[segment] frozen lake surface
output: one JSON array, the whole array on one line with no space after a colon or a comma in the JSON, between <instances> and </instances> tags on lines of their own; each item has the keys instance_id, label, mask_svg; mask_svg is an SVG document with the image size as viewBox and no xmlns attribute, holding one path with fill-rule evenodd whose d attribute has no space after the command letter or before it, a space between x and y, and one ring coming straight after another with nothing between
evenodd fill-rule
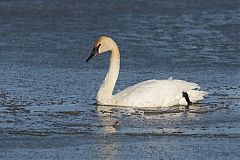
<instances>
[{"instance_id":1,"label":"frozen lake surface","mask_svg":"<svg viewBox=\"0 0 240 160\"><path fill-rule=\"evenodd\" d=\"M149 159L239 159L240 155L240 31L240 1L222 1L160 1L128 0L120 1L62 1L52 0L47 2L39 0L31 2L24 0L18 1L0 1L0 153L0 159ZM89 62L85 63L95 40L102 35L107 35L113 38L119 45L121 54L121 69L115 92L119 91L130 85L149 79L166 79L170 77L198 83L209 95L205 100L191 106L188 112L184 107L140 109L95 105L95 95L107 71L108 65L108 56L104 55Z\"/></svg>"}]
</instances>

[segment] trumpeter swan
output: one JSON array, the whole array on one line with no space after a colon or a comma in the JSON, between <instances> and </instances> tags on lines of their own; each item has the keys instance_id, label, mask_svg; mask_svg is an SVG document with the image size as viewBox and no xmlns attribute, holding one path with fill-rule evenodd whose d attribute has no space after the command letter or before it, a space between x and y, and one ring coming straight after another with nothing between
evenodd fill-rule
<instances>
[{"instance_id":1,"label":"trumpeter swan","mask_svg":"<svg viewBox=\"0 0 240 160\"><path fill-rule=\"evenodd\" d=\"M94 47L90 55L85 62L87 62L92 58L108 51L111 51L109 68L105 78L100 88L97 93L96 98L96 103L100 105L114 105L121 106L144 107L167 107L177 105L188 105L199 100L202 100L207 93L203 91L199 91L200 88L198 84L184 81L182 80L147 80L129 87L114 95L112 95L118 77L120 66L120 55L118 47L116 43L110 38L105 36L101 36L95 43Z\"/></svg>"}]
</instances>

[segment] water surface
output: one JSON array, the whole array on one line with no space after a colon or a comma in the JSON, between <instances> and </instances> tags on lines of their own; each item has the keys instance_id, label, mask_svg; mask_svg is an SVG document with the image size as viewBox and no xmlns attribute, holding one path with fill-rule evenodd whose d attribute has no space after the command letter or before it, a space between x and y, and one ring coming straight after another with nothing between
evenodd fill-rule
<instances>
[{"instance_id":1,"label":"water surface","mask_svg":"<svg viewBox=\"0 0 240 160\"><path fill-rule=\"evenodd\" d=\"M86 159L160 159L239 159L240 121L240 32L240 1L149 1L140 0L136 1L66 1L46 1L37 0L33 2L24 1L0 1L0 129L1 135L0 158L5 159L77 159L81 158ZM95 94L104 77L108 67L108 55L103 55L85 64L85 61L92 48L94 41L101 35L107 35L111 37L118 43L121 53L121 69L118 81L115 89L115 93L130 85L149 79L166 79L170 77L198 83L209 95L205 100L191 106L189 112L182 106L171 108L159 108L143 109L102 106L95 106Z\"/></svg>"}]
</instances>

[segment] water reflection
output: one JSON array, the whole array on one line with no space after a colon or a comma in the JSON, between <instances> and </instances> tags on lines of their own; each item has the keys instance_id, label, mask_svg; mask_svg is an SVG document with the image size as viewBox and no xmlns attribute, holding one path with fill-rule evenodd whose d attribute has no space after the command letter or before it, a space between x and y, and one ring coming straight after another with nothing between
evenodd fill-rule
<instances>
[{"instance_id":1,"label":"water reflection","mask_svg":"<svg viewBox=\"0 0 240 160\"><path fill-rule=\"evenodd\" d=\"M188 107L184 106L165 107L145 108L124 107L118 106L104 106L96 105L96 111L98 116L98 120L102 128L102 132L105 134L110 134L121 133L138 135L145 134L152 135L152 134L156 135L183 134L195 134L200 133L195 127L191 127L192 123L198 123L203 117L207 116L205 113L213 112L224 109L228 109L225 107L219 107L213 104L193 104Z\"/></svg>"},{"instance_id":2,"label":"water reflection","mask_svg":"<svg viewBox=\"0 0 240 160\"><path fill-rule=\"evenodd\" d=\"M97 155L98 154L97 158L98 157L97 159L101 159L112 160L117 159L118 155L118 146L119 148L118 142L117 142L113 140L109 140L109 141L102 144L101 147L98 148L98 150L96 150Z\"/></svg>"},{"instance_id":3,"label":"water reflection","mask_svg":"<svg viewBox=\"0 0 240 160\"><path fill-rule=\"evenodd\" d=\"M218 107L211 104L192 104L194 105L187 106L183 106L163 107L146 107L148 108L140 107L142 108L136 107L125 107L119 106L101 105L97 105L96 108L97 113L102 116L107 116L111 117L113 115L120 115L118 114L125 115L141 115L145 116L150 115L160 115L164 114L183 113L200 113L211 112L219 109L223 109L223 107Z\"/></svg>"},{"instance_id":4,"label":"water reflection","mask_svg":"<svg viewBox=\"0 0 240 160\"><path fill-rule=\"evenodd\" d=\"M108 134L115 133L117 132L118 124L119 122L117 118L112 115L113 111L111 111L111 108L114 108L110 106L103 106L97 105L96 107L96 111L98 116L98 120L103 129L103 133Z\"/></svg>"}]
</instances>

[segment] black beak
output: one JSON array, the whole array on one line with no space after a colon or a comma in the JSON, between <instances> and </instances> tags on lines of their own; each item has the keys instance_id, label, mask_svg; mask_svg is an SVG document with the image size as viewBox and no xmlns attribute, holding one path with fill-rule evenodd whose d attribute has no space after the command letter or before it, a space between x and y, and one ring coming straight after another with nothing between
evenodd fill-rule
<instances>
[{"instance_id":1,"label":"black beak","mask_svg":"<svg viewBox=\"0 0 240 160\"><path fill-rule=\"evenodd\" d=\"M91 53L87 59L86 62L87 62L92 58L98 55L99 53L99 48L101 44L100 44L96 47L94 47Z\"/></svg>"}]
</instances>

